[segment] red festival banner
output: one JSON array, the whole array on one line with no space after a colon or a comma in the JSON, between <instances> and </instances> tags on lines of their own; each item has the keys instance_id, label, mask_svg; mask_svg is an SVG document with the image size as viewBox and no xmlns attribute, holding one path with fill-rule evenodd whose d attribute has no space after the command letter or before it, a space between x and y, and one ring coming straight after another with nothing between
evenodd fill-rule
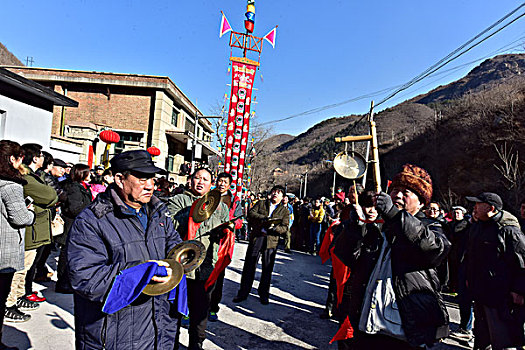
<instances>
[{"instance_id":1,"label":"red festival banner","mask_svg":"<svg viewBox=\"0 0 525 350\"><path fill-rule=\"evenodd\" d=\"M256 70L257 68L255 64L246 63L247 59L238 59L239 61L232 61L232 80L229 111L228 116L225 153L225 171L231 174L233 181L231 188L232 193L242 192L243 183L244 165L248 141L250 118L250 107L252 103L252 91ZM242 60L246 62L238 62Z\"/></svg>"}]
</instances>

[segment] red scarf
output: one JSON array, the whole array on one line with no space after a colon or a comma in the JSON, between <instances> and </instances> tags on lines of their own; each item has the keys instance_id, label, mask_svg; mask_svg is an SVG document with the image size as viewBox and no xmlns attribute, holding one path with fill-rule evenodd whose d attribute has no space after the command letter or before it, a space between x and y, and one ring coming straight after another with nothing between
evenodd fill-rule
<instances>
[{"instance_id":1,"label":"red scarf","mask_svg":"<svg viewBox=\"0 0 525 350\"><path fill-rule=\"evenodd\" d=\"M223 232L227 234L221 239L218 254L218 259L212 272L205 284L205 289L208 290L210 286L214 284L219 276L226 268L232 260L235 240L235 236L234 232L230 231L229 229L225 228Z\"/></svg>"},{"instance_id":2,"label":"red scarf","mask_svg":"<svg viewBox=\"0 0 525 350\"><path fill-rule=\"evenodd\" d=\"M193 213L195 209L197 201L196 199L192 205L190 209L189 217L188 222L188 227L186 235L183 240L191 240L195 239L196 235L196 233L200 227L201 223L195 223L193 219Z\"/></svg>"}]
</instances>

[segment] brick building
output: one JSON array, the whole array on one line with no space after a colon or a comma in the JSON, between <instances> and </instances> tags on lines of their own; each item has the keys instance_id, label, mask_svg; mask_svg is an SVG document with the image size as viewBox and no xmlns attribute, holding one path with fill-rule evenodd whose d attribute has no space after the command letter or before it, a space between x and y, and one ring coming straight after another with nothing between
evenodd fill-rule
<instances>
[{"instance_id":1,"label":"brick building","mask_svg":"<svg viewBox=\"0 0 525 350\"><path fill-rule=\"evenodd\" d=\"M185 161L191 160L191 142L195 128L195 115L203 115L198 109L168 77L112 73L10 66L5 68L52 89L58 93L78 101L78 107L56 106L53 111L52 136L73 139L83 143L84 151L80 161L87 162L93 152L95 165L100 163L105 144L97 139L98 134L107 127L119 133L121 141L110 148L110 156L126 150L155 146L161 150L161 154L155 158L155 163L168 170L176 181L183 182L184 178L178 178L180 165ZM214 130L210 121L204 118L198 118L197 131L197 154L202 153L201 161L207 162L207 157L218 153L210 144Z\"/></svg>"}]
</instances>

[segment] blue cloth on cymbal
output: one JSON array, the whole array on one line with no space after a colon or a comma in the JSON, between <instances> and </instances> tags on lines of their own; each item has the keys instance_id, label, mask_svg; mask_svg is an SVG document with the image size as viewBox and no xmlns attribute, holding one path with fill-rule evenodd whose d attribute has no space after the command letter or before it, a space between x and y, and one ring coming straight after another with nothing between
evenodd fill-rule
<instances>
[{"instance_id":1,"label":"blue cloth on cymbal","mask_svg":"<svg viewBox=\"0 0 525 350\"><path fill-rule=\"evenodd\" d=\"M176 288L169 292L168 296L168 300L172 301L177 303L177 309L179 313L187 317L189 314L187 299L187 286L186 275L183 275L182 279Z\"/></svg>"},{"instance_id":2,"label":"blue cloth on cymbal","mask_svg":"<svg viewBox=\"0 0 525 350\"><path fill-rule=\"evenodd\" d=\"M117 275L103 307L102 311L108 314L112 314L131 304L141 293L144 288L150 281L154 275L162 277L167 276L167 272L166 267L160 266L154 262L147 262L124 270Z\"/></svg>"}]
</instances>

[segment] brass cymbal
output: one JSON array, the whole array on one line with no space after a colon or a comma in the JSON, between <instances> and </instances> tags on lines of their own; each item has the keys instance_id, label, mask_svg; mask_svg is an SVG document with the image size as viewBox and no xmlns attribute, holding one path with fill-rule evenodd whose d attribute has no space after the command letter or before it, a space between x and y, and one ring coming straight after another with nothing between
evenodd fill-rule
<instances>
[{"instance_id":1,"label":"brass cymbal","mask_svg":"<svg viewBox=\"0 0 525 350\"><path fill-rule=\"evenodd\" d=\"M161 295L167 293L175 288L180 282L184 273L184 269L182 265L177 261L173 259L161 259L168 263L172 271L172 275L168 281L163 283L151 282L143 289L142 293L151 296L156 296Z\"/></svg>"},{"instance_id":2,"label":"brass cymbal","mask_svg":"<svg viewBox=\"0 0 525 350\"><path fill-rule=\"evenodd\" d=\"M170 250L171 251L167 254L168 259L173 259L181 264L183 268L185 274L193 271L201 265L205 258L206 254L206 250L204 245L200 241L194 240L189 240L180 243Z\"/></svg>"},{"instance_id":3,"label":"brass cymbal","mask_svg":"<svg viewBox=\"0 0 525 350\"><path fill-rule=\"evenodd\" d=\"M207 220L213 213L217 208L221 201L221 195L219 189L215 189L210 191L200 198L196 202L192 217L195 223L200 223Z\"/></svg>"},{"instance_id":4,"label":"brass cymbal","mask_svg":"<svg viewBox=\"0 0 525 350\"><path fill-rule=\"evenodd\" d=\"M342 152L337 155L333 161L333 165L336 172L341 176L345 178L354 180L359 178L363 176L365 172L367 167L367 163L363 157L359 154L354 152L354 155L352 156L345 152Z\"/></svg>"}]
</instances>

